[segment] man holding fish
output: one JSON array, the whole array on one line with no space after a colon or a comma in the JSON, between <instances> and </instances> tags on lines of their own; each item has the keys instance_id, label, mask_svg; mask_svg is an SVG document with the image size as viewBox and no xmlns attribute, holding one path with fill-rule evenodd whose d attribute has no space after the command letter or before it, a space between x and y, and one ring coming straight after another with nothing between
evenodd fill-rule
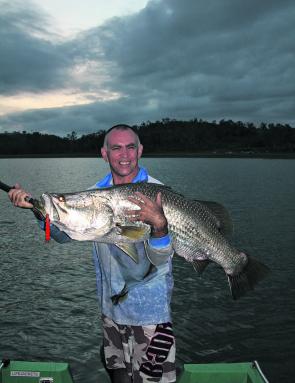
<instances>
[{"instance_id":1,"label":"man holding fish","mask_svg":"<svg viewBox=\"0 0 295 383\"><path fill-rule=\"evenodd\" d=\"M93 257L96 271L97 291L101 307L104 336L104 358L106 367L113 383L132 383L150 382L171 383L176 382L175 363L175 342L172 328L170 304L173 286L172 267L171 263L173 252L172 241L168 231L168 224L163 210L161 191L152 199L138 191L128 198L136 208L124 210L129 222L144 222L150 226L150 238L144 242L128 243L113 243L93 242ZM138 161L142 154L143 148L135 131L128 125L121 124L113 127L107 132L101 152L103 158L110 166L110 172L90 189L101 188L130 183L145 182L160 184L158 180L152 178L144 168L139 166ZM32 208L32 204L26 201L30 194L17 185L8 193L13 205L24 208ZM54 239L61 243L71 240L69 236L52 224L51 232ZM128 228L124 228L128 236L137 235L132 227L128 233Z\"/></svg>"}]
</instances>

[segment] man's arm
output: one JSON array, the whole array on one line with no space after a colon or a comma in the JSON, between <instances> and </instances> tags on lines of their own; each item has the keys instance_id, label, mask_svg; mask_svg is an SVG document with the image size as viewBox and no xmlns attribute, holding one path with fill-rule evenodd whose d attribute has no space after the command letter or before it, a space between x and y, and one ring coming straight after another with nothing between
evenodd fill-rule
<instances>
[{"instance_id":1,"label":"man's arm","mask_svg":"<svg viewBox=\"0 0 295 383\"><path fill-rule=\"evenodd\" d=\"M173 255L173 251L171 238L168 232L168 223L163 210L162 205L161 193L159 192L156 197L155 201L152 200L139 192L135 192L138 198L129 197L129 200L141 208L138 210L130 210L126 213L131 221L141 221L151 225L151 237L145 245L146 251L151 263L157 266L166 262Z\"/></svg>"},{"instance_id":2,"label":"man's arm","mask_svg":"<svg viewBox=\"0 0 295 383\"><path fill-rule=\"evenodd\" d=\"M126 213L132 222L141 221L150 225L151 227L151 236L154 238L160 238L168 234L168 223L163 210L162 206L162 202L161 193L159 192L156 197L155 202L143 194L139 192L134 192L138 198L132 197L127 198L141 209L127 211Z\"/></svg>"},{"instance_id":3,"label":"man's arm","mask_svg":"<svg viewBox=\"0 0 295 383\"><path fill-rule=\"evenodd\" d=\"M145 247L147 255L150 261L153 265L158 266L167 262L172 257L174 253L174 248L173 250L171 238L169 234L168 234L163 237L159 238L155 238L151 237L146 243L145 241Z\"/></svg>"},{"instance_id":4,"label":"man's arm","mask_svg":"<svg viewBox=\"0 0 295 383\"><path fill-rule=\"evenodd\" d=\"M29 209L33 208L33 205L26 200L26 199L31 197L31 194L27 192L23 189L21 187L17 182L14 187L8 192L8 195L11 201L14 205L14 206L22 208ZM59 230L56 226L52 225L50 225L50 234L53 239L59 243L65 243L71 241L71 238L65 233ZM39 224L41 228L41 229L45 230L45 226L44 222L39 219L38 220Z\"/></svg>"},{"instance_id":5,"label":"man's arm","mask_svg":"<svg viewBox=\"0 0 295 383\"><path fill-rule=\"evenodd\" d=\"M50 237L60 244L66 243L72 241L72 240L66 233L62 231L54 225L52 224L50 224ZM44 221L37 220L39 221L39 224L42 230L45 230L45 225Z\"/></svg>"},{"instance_id":6,"label":"man's arm","mask_svg":"<svg viewBox=\"0 0 295 383\"><path fill-rule=\"evenodd\" d=\"M25 198L31 198L31 194L22 189L21 187L17 182L14 187L8 192L8 195L12 203L17 207L30 209L33 208L33 205L25 200L27 199Z\"/></svg>"}]
</instances>

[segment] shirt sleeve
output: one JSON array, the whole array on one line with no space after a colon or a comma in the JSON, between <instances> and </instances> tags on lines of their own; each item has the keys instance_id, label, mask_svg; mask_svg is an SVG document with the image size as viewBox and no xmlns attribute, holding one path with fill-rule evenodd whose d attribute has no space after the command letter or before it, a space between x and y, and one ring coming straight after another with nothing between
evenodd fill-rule
<instances>
[{"instance_id":1,"label":"shirt sleeve","mask_svg":"<svg viewBox=\"0 0 295 383\"><path fill-rule=\"evenodd\" d=\"M145 243L145 247L147 255L150 261L153 265L158 266L167 262L173 255L174 251L172 246L172 242L171 238L169 234L168 234L163 237L157 238L152 238L152 237L146 242Z\"/></svg>"},{"instance_id":2,"label":"shirt sleeve","mask_svg":"<svg viewBox=\"0 0 295 383\"><path fill-rule=\"evenodd\" d=\"M54 239L57 242L61 244L66 243L72 241L72 239L64 232L58 229L55 225L51 224L50 225L50 237ZM38 219L38 221L39 225L42 230L45 230L45 225L44 221Z\"/></svg>"}]
</instances>

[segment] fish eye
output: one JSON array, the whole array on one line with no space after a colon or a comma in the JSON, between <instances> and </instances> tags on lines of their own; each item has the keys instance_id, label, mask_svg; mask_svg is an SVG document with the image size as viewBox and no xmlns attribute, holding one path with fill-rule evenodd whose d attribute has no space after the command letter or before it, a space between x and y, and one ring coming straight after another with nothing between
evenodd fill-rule
<instances>
[{"instance_id":1,"label":"fish eye","mask_svg":"<svg viewBox=\"0 0 295 383\"><path fill-rule=\"evenodd\" d=\"M65 197L61 195L61 196L58 197L59 202L65 202Z\"/></svg>"}]
</instances>

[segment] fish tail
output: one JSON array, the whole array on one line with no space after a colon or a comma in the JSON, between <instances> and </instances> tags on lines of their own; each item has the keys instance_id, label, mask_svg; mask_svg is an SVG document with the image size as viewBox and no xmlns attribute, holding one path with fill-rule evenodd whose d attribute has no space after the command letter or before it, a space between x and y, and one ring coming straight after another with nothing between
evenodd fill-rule
<instances>
[{"instance_id":1,"label":"fish tail","mask_svg":"<svg viewBox=\"0 0 295 383\"><path fill-rule=\"evenodd\" d=\"M267 266L260 262L256 259L248 255L248 261L243 270L239 274L235 275L227 275L230 288L233 299L235 300L239 298L247 293L247 291L253 290L255 285L262 280L269 274L270 270Z\"/></svg>"}]
</instances>

